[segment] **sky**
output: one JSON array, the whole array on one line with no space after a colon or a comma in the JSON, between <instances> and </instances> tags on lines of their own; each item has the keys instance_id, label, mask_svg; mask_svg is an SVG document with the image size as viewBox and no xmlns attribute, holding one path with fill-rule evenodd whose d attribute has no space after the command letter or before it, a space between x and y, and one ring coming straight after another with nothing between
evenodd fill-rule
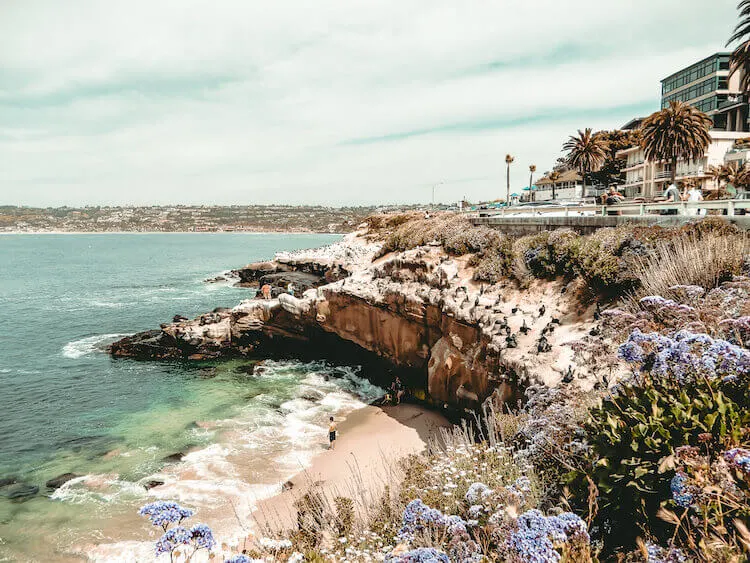
<instances>
[{"instance_id":1,"label":"sky","mask_svg":"<svg viewBox=\"0 0 750 563\"><path fill-rule=\"evenodd\" d=\"M283 0L109 0L0 0L0 204L37 206L155 204L302 204L357 205L430 202L434 185L437 202L505 197L505 154L514 155L510 179L514 192L529 184L529 164L537 165L537 176L552 168L567 137L582 128L613 129L659 109L660 79L723 48L736 21L736 0Z\"/></svg>"}]
</instances>

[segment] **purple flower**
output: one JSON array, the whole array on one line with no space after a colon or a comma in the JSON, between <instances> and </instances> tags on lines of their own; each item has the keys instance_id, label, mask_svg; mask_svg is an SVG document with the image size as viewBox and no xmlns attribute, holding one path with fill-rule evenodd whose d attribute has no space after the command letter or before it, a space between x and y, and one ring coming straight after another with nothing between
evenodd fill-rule
<instances>
[{"instance_id":1,"label":"purple flower","mask_svg":"<svg viewBox=\"0 0 750 563\"><path fill-rule=\"evenodd\" d=\"M247 556L243 554L239 554L227 559L225 559L225 563L252 563L253 560L251 559Z\"/></svg>"},{"instance_id":2,"label":"purple flower","mask_svg":"<svg viewBox=\"0 0 750 563\"><path fill-rule=\"evenodd\" d=\"M197 548L203 548L209 550L213 548L216 543L211 529L206 524L196 524L191 528L190 533L192 540L194 541Z\"/></svg>"},{"instance_id":3,"label":"purple flower","mask_svg":"<svg viewBox=\"0 0 750 563\"><path fill-rule=\"evenodd\" d=\"M694 502L694 495L688 490L687 481L688 481L687 476L683 473L678 473L671 479L670 488L672 493L673 499L677 505L688 509Z\"/></svg>"},{"instance_id":4,"label":"purple flower","mask_svg":"<svg viewBox=\"0 0 750 563\"><path fill-rule=\"evenodd\" d=\"M167 530L160 539L156 542L155 551L157 556L166 553L170 553L180 545L189 545L191 542L191 535L189 531L183 527L178 526Z\"/></svg>"},{"instance_id":5,"label":"purple flower","mask_svg":"<svg viewBox=\"0 0 750 563\"><path fill-rule=\"evenodd\" d=\"M743 448L734 448L724 453L724 459L733 466L745 473L750 474L750 451Z\"/></svg>"},{"instance_id":6,"label":"purple flower","mask_svg":"<svg viewBox=\"0 0 750 563\"><path fill-rule=\"evenodd\" d=\"M680 549L672 547L668 549L663 548L657 545L648 543L647 548L648 556L647 563L684 563L688 560Z\"/></svg>"},{"instance_id":7,"label":"purple flower","mask_svg":"<svg viewBox=\"0 0 750 563\"><path fill-rule=\"evenodd\" d=\"M517 518L516 524L517 528L505 541L504 548L512 561L522 561L526 563L557 563L562 558L555 548L570 541L590 543L587 525L577 516L571 513L564 513L558 516L545 517L539 510L534 509L526 512Z\"/></svg>"},{"instance_id":8,"label":"purple flower","mask_svg":"<svg viewBox=\"0 0 750 563\"><path fill-rule=\"evenodd\" d=\"M422 547L405 553L400 555L390 555L385 558L385 563L450 563L450 560L446 554L435 549Z\"/></svg>"},{"instance_id":9,"label":"purple flower","mask_svg":"<svg viewBox=\"0 0 750 563\"><path fill-rule=\"evenodd\" d=\"M175 502L169 501L157 501L144 506L139 510L139 514L148 517L151 523L155 526L160 526L166 529L169 524L175 524L186 518L192 517L193 511L182 507Z\"/></svg>"}]
</instances>

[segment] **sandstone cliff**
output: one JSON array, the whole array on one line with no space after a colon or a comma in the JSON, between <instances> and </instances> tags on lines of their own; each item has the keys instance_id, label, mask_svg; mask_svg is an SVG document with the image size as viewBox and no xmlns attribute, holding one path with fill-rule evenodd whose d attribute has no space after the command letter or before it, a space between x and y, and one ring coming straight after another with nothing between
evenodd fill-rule
<instances>
[{"instance_id":1,"label":"sandstone cliff","mask_svg":"<svg viewBox=\"0 0 750 563\"><path fill-rule=\"evenodd\" d=\"M562 381L589 387L596 383L595 376L574 363L573 343L586 336L594 326L593 307L581 307L575 281L567 286L562 282L537 281L522 291L511 281L488 285L475 282L469 256L449 258L438 244L379 256L380 244L366 241L361 233L347 236L341 243L322 249L277 255L273 261L252 265L237 271L243 285L271 284L276 287L272 300L249 299L230 309L216 310L192 320L178 318L156 330L134 335L111 345L113 356L146 359L198 359L237 355L247 356L321 354L340 345L367 352L403 370L416 396L434 404L473 409L493 393L501 400L514 400L519 381L557 385ZM291 281L297 289L294 296L281 290Z\"/></svg>"}]
</instances>

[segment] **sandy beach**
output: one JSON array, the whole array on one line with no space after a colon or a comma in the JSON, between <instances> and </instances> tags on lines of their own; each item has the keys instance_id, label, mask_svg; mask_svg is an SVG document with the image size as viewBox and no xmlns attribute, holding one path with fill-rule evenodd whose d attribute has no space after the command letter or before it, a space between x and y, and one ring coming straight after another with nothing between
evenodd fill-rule
<instances>
[{"instance_id":1,"label":"sandy beach","mask_svg":"<svg viewBox=\"0 0 750 563\"><path fill-rule=\"evenodd\" d=\"M314 458L310 467L289 480L292 487L275 496L260 502L254 514L258 531L270 528L276 530L295 526L295 515L294 502L306 493L311 487L315 487L329 499L340 495L360 500L368 504L377 500L386 486L398 472L398 460L410 454L423 451L432 437L438 437L440 427L449 427L450 423L440 414L417 405L404 404L384 407L368 406L351 414L339 424L335 449L324 452ZM321 440L328 438L322 435Z\"/></svg>"}]
</instances>

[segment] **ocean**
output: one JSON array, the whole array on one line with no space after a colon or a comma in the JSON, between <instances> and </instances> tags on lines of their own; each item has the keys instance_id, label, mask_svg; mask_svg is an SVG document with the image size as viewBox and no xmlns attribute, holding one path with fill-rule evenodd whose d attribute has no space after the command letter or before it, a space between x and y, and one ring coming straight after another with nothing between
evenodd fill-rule
<instances>
[{"instance_id":1,"label":"ocean","mask_svg":"<svg viewBox=\"0 0 750 563\"><path fill-rule=\"evenodd\" d=\"M340 240L337 235L227 234L88 234L0 236L0 477L40 488L39 493L25 500L5 498L0 487L0 561L149 561L154 533L137 514L138 506L156 499L178 500L196 510L195 522L207 522L219 537L228 541L241 534L252 516L255 501L278 492L281 482L302 469L324 446L327 416L344 416L383 393L358 375L358 367L334 367L321 362L266 361L257 365L247 360L196 363L113 360L104 351L105 345L124 335L153 328L179 314L191 317L219 306L231 306L254 295L254 290L233 287L228 283L205 284L205 279L256 260L270 259L275 252L320 246ZM80 475L56 491L45 488L46 480L68 472ZM179 463L164 460L176 453L185 456ZM148 481L165 482L147 491Z\"/></svg>"}]
</instances>

